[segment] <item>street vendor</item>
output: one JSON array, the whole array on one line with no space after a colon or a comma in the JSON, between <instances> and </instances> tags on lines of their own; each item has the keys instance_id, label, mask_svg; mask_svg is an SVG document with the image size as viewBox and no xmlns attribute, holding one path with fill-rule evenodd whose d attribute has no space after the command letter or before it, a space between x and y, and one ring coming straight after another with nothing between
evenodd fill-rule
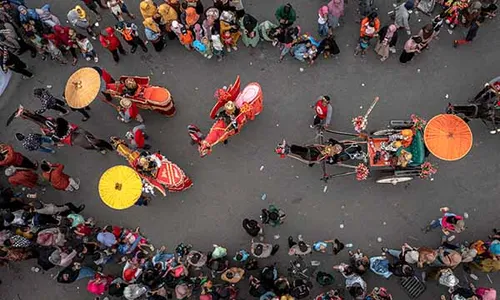
<instances>
[{"instance_id":1,"label":"street vendor","mask_svg":"<svg viewBox=\"0 0 500 300\"><path fill-rule=\"evenodd\" d=\"M224 106L224 110L218 113L216 117L223 120L226 126L230 126L234 129L237 134L238 132L238 125L236 119L240 112L239 107L238 109L233 101L228 101ZM230 130L230 128L227 129Z\"/></svg>"},{"instance_id":2,"label":"street vendor","mask_svg":"<svg viewBox=\"0 0 500 300\"><path fill-rule=\"evenodd\" d=\"M137 161L136 170L142 174L148 176L155 176L156 172L161 165L161 160L154 154L150 154L149 152L143 151Z\"/></svg>"},{"instance_id":3,"label":"street vendor","mask_svg":"<svg viewBox=\"0 0 500 300\"><path fill-rule=\"evenodd\" d=\"M136 104L129 99L125 98L124 98L120 100L120 105L122 108L119 112L119 117L118 115L117 119L125 123L129 123L131 120L135 120L141 123L145 122L144 121L142 117L139 113L139 110Z\"/></svg>"}]
</instances>

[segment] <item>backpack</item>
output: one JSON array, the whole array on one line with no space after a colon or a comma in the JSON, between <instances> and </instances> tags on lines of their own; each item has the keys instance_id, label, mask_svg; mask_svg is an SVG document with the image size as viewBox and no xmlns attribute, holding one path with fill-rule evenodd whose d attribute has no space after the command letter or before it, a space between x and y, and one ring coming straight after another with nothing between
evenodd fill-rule
<instances>
[{"instance_id":1,"label":"backpack","mask_svg":"<svg viewBox=\"0 0 500 300\"><path fill-rule=\"evenodd\" d=\"M303 299L309 296L310 292L311 286L308 282L298 279L299 280L295 280L294 285L290 293L290 295L298 299Z\"/></svg>"}]
</instances>

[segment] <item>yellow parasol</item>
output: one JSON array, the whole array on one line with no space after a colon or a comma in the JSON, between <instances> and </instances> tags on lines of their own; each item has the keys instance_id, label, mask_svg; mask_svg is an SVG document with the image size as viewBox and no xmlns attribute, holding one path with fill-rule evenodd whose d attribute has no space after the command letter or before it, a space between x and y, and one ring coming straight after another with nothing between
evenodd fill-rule
<instances>
[{"instance_id":1,"label":"yellow parasol","mask_svg":"<svg viewBox=\"0 0 500 300\"><path fill-rule=\"evenodd\" d=\"M441 114L432 118L427 124L424 131L424 141L429 151L435 156L440 159L448 161L453 161L461 159L469 152L472 147L473 142L473 138L471 130L464 120L457 116L450 114Z\"/></svg>"},{"instance_id":2,"label":"yellow parasol","mask_svg":"<svg viewBox=\"0 0 500 300\"><path fill-rule=\"evenodd\" d=\"M78 70L71 75L67 82L65 89L65 97L67 102L69 106L76 109L83 108L87 106L95 99L99 92L101 86L101 82L99 73L93 68L86 67Z\"/></svg>"},{"instance_id":3,"label":"yellow parasol","mask_svg":"<svg viewBox=\"0 0 500 300\"><path fill-rule=\"evenodd\" d=\"M140 197L142 192L142 182L140 177L135 170L127 166L119 165L106 170L101 177L99 183L99 194L103 202L110 207L114 209L121 210L133 206Z\"/></svg>"}]
</instances>

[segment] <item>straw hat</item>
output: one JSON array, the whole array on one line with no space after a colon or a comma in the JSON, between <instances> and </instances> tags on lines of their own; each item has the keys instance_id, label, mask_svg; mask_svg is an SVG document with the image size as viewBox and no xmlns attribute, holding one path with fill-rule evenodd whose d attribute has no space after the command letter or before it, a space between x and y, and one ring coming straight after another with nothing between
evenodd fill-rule
<instances>
[{"instance_id":1,"label":"straw hat","mask_svg":"<svg viewBox=\"0 0 500 300\"><path fill-rule=\"evenodd\" d=\"M101 86L101 82L99 73L93 68L86 67L78 70L71 75L67 82L65 89L65 97L67 102L70 107L78 109L83 108L89 105L95 99L99 92Z\"/></svg>"},{"instance_id":2,"label":"straw hat","mask_svg":"<svg viewBox=\"0 0 500 300\"><path fill-rule=\"evenodd\" d=\"M224 106L226 112L230 114L233 114L236 108L234 102L232 101L228 101Z\"/></svg>"},{"instance_id":3,"label":"straw hat","mask_svg":"<svg viewBox=\"0 0 500 300\"><path fill-rule=\"evenodd\" d=\"M132 101L128 99L124 98L120 100L120 105L125 108L130 108L132 105Z\"/></svg>"}]
</instances>

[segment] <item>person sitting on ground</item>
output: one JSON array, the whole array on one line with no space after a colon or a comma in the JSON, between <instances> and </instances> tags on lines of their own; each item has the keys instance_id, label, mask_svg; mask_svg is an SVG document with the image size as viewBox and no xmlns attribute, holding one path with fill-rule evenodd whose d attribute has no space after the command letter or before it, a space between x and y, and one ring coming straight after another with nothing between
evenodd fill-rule
<instances>
[{"instance_id":1,"label":"person sitting on ground","mask_svg":"<svg viewBox=\"0 0 500 300\"><path fill-rule=\"evenodd\" d=\"M273 205L269 205L269 209L262 209L262 212L260 217L262 221L263 224L269 224L274 227L275 227L283 223L286 217L286 215L284 211L280 209Z\"/></svg>"}]
</instances>

